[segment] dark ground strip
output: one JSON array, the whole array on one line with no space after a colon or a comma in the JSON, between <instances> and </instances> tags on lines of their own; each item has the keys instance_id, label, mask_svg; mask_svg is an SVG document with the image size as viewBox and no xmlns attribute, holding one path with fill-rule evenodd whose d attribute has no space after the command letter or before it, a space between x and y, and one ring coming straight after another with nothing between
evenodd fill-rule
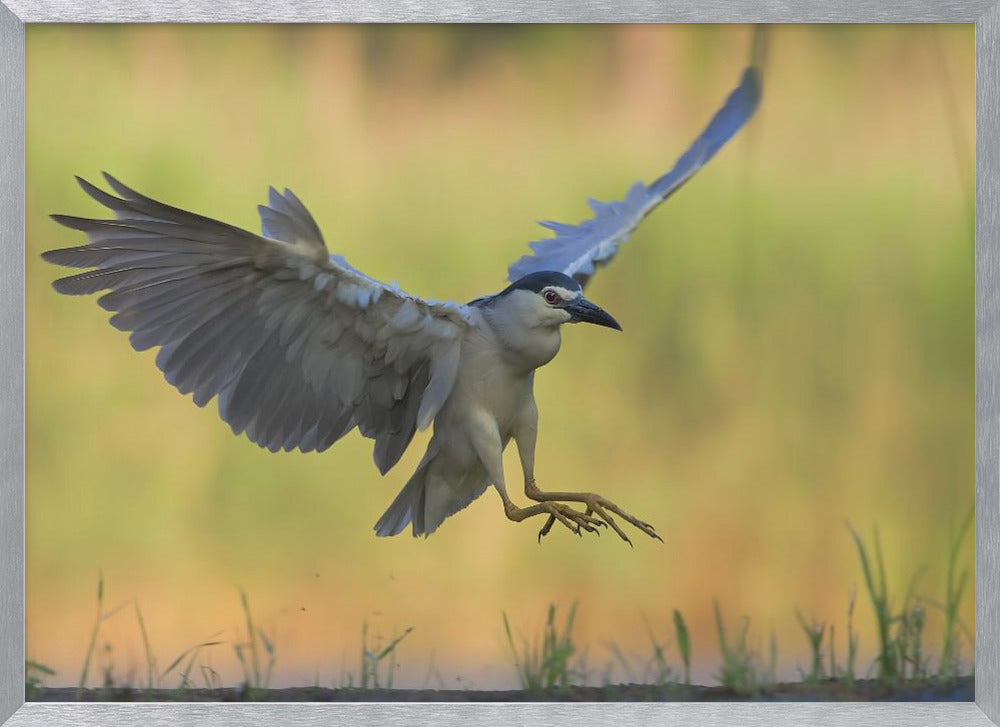
<instances>
[{"instance_id":1,"label":"dark ground strip","mask_svg":"<svg viewBox=\"0 0 1000 727\"><path fill-rule=\"evenodd\" d=\"M816 684L800 683L779 684L772 689L749 695L739 694L725 687L623 684L598 687L574 687L535 693L522 690L490 691L479 690L373 689L306 687L258 690L239 688L174 690L160 689L148 690L129 688L87 689L79 696L76 687L41 688L29 701L63 702L84 701L178 701L218 702L239 701L293 702L551 702L658 701L682 702L687 701L935 701L974 702L974 677L960 677L949 684L909 683L891 688L875 680L858 680L851 691L847 691L839 680L825 680Z\"/></svg>"}]
</instances>

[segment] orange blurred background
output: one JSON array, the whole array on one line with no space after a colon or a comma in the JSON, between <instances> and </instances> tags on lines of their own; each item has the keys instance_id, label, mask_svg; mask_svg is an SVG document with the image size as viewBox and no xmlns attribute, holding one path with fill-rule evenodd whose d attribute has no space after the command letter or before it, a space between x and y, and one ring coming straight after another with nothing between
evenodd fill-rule
<instances>
[{"instance_id":1,"label":"orange blurred background","mask_svg":"<svg viewBox=\"0 0 1000 727\"><path fill-rule=\"evenodd\" d=\"M27 657L56 669L51 685L77 683L94 621L98 573L105 577L105 612L133 598L141 607L159 672L186 648L214 636L223 642L198 656L229 686L243 678L232 646L245 628L236 586L245 588L258 623L276 642L275 686L357 683L362 623L384 638L414 627L398 648L396 686L493 688L516 684L500 614L529 639L541 628L547 604L579 603L575 635L596 681L637 679L616 662L611 643L641 664L650 654L650 635L672 642L671 609L681 609L691 630L695 681L710 683L720 664L711 600L718 598L731 630L749 616L751 638L764 646L773 630L779 646L779 677L797 678L810 653L794 610L835 624L841 656L849 590L862 576L845 519L867 536L877 523L896 606L914 573L927 566L916 592L928 602L942 600L949 533L973 501L973 186L974 38L972 26L783 26L770 28L763 103L755 119L698 176L649 219L587 293L623 322L624 335L573 328L556 360L535 378L541 418L537 471L542 488L597 490L656 526L665 544L637 539L633 550L611 537L578 539L559 530L537 545L537 523L512 524L490 491L427 540L374 538L372 525L414 469L427 439L423 434L384 480L370 463L371 443L354 433L324 454L270 454L231 434L211 405L200 411L163 381L149 352L135 353L92 301L56 296L49 283L61 273L37 258L44 249L82 244L82 235L52 224L48 213L100 214L71 179L107 170L146 194L253 230L269 184L291 187L313 212L330 246L367 273L429 297L467 300L502 287L508 264L545 233L535 219L576 222L589 214L584 200L620 198L634 179L653 180L669 167L734 87L748 56L751 30L744 26L30 26L27 31ZM145 683L145 654L134 613L126 608L104 621L88 682ZM862 590L855 615L863 675L877 646L870 607ZM942 619L928 605L927 649L938 652ZM968 594L960 613L971 629L974 609ZM971 543L959 563L972 570ZM505 467L519 473L513 447Z\"/></svg>"}]
</instances>

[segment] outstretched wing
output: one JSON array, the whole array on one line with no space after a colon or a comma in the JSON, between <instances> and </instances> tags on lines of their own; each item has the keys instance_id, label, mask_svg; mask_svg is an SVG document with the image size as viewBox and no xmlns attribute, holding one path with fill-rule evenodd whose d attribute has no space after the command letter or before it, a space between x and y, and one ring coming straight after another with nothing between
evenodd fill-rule
<instances>
[{"instance_id":1,"label":"outstretched wing","mask_svg":"<svg viewBox=\"0 0 1000 727\"><path fill-rule=\"evenodd\" d=\"M719 149L740 129L753 114L761 98L761 81L759 68L752 66L744 71L741 81L702 133L679 159L671 170L648 186L641 182L636 182L621 201L603 202L592 199L588 201L595 216L575 226L549 221L539 223L556 233L555 237L529 243L534 253L522 257L510 266L508 279L512 282L530 273L540 271L560 271L575 278L584 286L598 267L610 261L638 224L657 206L678 189L712 158Z\"/></svg>"},{"instance_id":2,"label":"outstretched wing","mask_svg":"<svg viewBox=\"0 0 1000 727\"><path fill-rule=\"evenodd\" d=\"M131 333L130 341L137 351L160 345L156 361L168 381L202 407L217 395L219 413L234 431L271 450L323 451L356 426L364 436L375 439L374 460L383 474L397 462L417 429L428 426L450 393L457 369L460 341L470 319L466 306L424 300L364 275L338 257L330 257L316 222L293 193L270 190L269 205L260 207L263 236L144 197L105 173L118 198L78 178L85 192L115 213L115 220L52 215L58 223L87 233L88 245L43 253L43 259L60 265L91 270L55 281L55 290L72 295L108 291L97 302L112 312L111 325Z\"/></svg>"}]
</instances>

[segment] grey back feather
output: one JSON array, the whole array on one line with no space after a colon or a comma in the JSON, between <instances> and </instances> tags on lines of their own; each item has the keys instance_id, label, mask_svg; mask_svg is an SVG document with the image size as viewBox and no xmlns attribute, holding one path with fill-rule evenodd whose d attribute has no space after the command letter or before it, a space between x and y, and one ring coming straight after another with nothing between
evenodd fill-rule
<instances>
[{"instance_id":1,"label":"grey back feather","mask_svg":"<svg viewBox=\"0 0 1000 727\"><path fill-rule=\"evenodd\" d=\"M46 252L42 258L56 264L90 270L55 281L54 288L65 295L107 291L98 302L113 313L112 326L131 332L130 341L137 350L160 346L156 361L168 381L202 407L216 396L220 415L234 431L271 450L323 451L353 428L375 441L374 458L383 474L397 462L418 428L427 427L451 391L458 365L461 338L470 321L467 307L424 300L361 274L340 257L330 257L318 227L304 205L289 191L270 190L268 206L260 206L263 236L155 201L104 175L117 197L78 178L85 192L115 213L112 220L53 215L55 221L88 234L85 246Z\"/></svg>"}]
</instances>

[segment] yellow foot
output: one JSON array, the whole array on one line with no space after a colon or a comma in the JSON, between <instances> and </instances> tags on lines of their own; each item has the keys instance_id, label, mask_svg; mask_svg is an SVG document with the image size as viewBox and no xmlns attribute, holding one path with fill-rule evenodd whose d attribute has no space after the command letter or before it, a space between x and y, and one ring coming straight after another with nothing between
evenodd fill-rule
<instances>
[{"instance_id":1,"label":"yellow foot","mask_svg":"<svg viewBox=\"0 0 1000 727\"><path fill-rule=\"evenodd\" d=\"M597 533L597 527L606 525L599 519L594 517L589 513L584 513L569 506L558 502L542 502L536 505L520 508L508 501L505 505L505 512L509 520L519 522L531 517L544 514L549 516L546 523L538 533L538 540L548 533L555 522L559 521L572 532L578 535L582 535L582 531Z\"/></svg>"},{"instance_id":2,"label":"yellow foot","mask_svg":"<svg viewBox=\"0 0 1000 727\"><path fill-rule=\"evenodd\" d=\"M609 526L626 542L631 546L632 542L615 520L610 513L617 515L650 537L663 541L651 525L624 511L614 503L595 493L561 492L548 492L538 489L533 481L524 487L526 495L533 500L542 503L565 502L577 502L584 503L587 507L586 512L581 514L587 517L597 516L599 524ZM546 534L553 524L549 521L540 533L539 537Z\"/></svg>"}]
</instances>

